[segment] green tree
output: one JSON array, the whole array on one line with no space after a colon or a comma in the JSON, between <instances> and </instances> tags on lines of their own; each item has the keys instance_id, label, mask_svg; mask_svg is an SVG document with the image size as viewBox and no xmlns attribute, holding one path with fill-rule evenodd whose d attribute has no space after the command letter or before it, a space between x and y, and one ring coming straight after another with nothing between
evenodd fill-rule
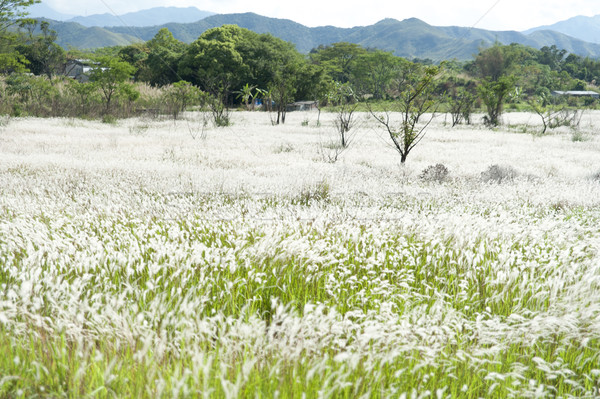
<instances>
[{"instance_id":1,"label":"green tree","mask_svg":"<svg viewBox=\"0 0 600 399\"><path fill-rule=\"evenodd\" d=\"M223 27L211 29L205 32L194 42L188 48L179 65L179 73L185 79L199 86L204 90L219 98L222 102L227 102L232 88L241 86L243 81L248 83L249 67L244 63L244 59L239 50L238 45L244 38L245 32L236 25L224 25Z\"/></svg>"},{"instance_id":2,"label":"green tree","mask_svg":"<svg viewBox=\"0 0 600 399\"><path fill-rule=\"evenodd\" d=\"M463 122L470 124L472 111L475 105L476 91L476 83L472 80L468 80L455 76L453 76L445 82L444 92L447 98L450 113L452 120L452 127Z\"/></svg>"},{"instance_id":3,"label":"green tree","mask_svg":"<svg viewBox=\"0 0 600 399\"><path fill-rule=\"evenodd\" d=\"M0 34L0 73L4 74L19 73L27 72L29 62L26 57L17 51L16 48L19 43L20 38L17 34L5 32L4 34Z\"/></svg>"},{"instance_id":4,"label":"green tree","mask_svg":"<svg viewBox=\"0 0 600 399\"><path fill-rule=\"evenodd\" d=\"M256 87L247 83L240 89L234 93L238 94L237 98L242 100L247 110L250 110L254 103L254 99L258 93L258 91L255 91Z\"/></svg>"},{"instance_id":5,"label":"green tree","mask_svg":"<svg viewBox=\"0 0 600 399\"><path fill-rule=\"evenodd\" d=\"M149 82L150 80L147 62L149 53L150 51L145 43L135 43L121 48L118 52L118 57L131 65L135 68L134 79L137 81ZM78 59L76 58L82 59L89 58L89 56L68 54L73 58Z\"/></svg>"},{"instance_id":6,"label":"green tree","mask_svg":"<svg viewBox=\"0 0 600 399\"><path fill-rule=\"evenodd\" d=\"M39 22L41 35L34 35L33 33L38 21L31 19L21 20L20 27L27 27L27 33L22 43L17 46L16 50L28 60L28 68L34 75L46 75L49 79L54 74L59 72L66 59L65 52L62 48L55 43L57 36L56 32L50 29L50 24L46 21Z\"/></svg>"},{"instance_id":7,"label":"green tree","mask_svg":"<svg viewBox=\"0 0 600 399\"><path fill-rule=\"evenodd\" d=\"M88 83L82 83L74 79L67 82L67 91L70 97L75 99L73 106L75 115L81 117L90 115L95 104L100 103L99 95L95 86L95 85Z\"/></svg>"},{"instance_id":8,"label":"green tree","mask_svg":"<svg viewBox=\"0 0 600 399\"><path fill-rule=\"evenodd\" d=\"M18 36L12 32L7 31L8 27L15 24L20 18L24 18L28 13L27 8L41 1L39 0L2 0L0 3L0 72L4 73L21 72L26 71L26 66L27 62L26 58L14 49L18 43Z\"/></svg>"},{"instance_id":9,"label":"green tree","mask_svg":"<svg viewBox=\"0 0 600 399\"><path fill-rule=\"evenodd\" d=\"M497 43L493 46L485 50L481 51L475 60L477 70L482 82L478 90L480 96L487 109L487 114L484 118L485 123L490 126L497 126L500 122L504 102L507 98L509 93L514 90L516 82L515 76L511 74L515 64L523 64L517 61L523 54L521 47L513 46L503 46Z\"/></svg>"},{"instance_id":10,"label":"green tree","mask_svg":"<svg viewBox=\"0 0 600 399\"><path fill-rule=\"evenodd\" d=\"M375 100L383 99L391 86L393 79L401 65L401 61L399 57L394 56L391 52L387 52L379 50L375 50L359 55L353 73L352 82L358 93L371 94Z\"/></svg>"},{"instance_id":11,"label":"green tree","mask_svg":"<svg viewBox=\"0 0 600 399\"><path fill-rule=\"evenodd\" d=\"M260 34L232 25L225 25L219 28L209 29L188 47L179 64L179 73L185 79L197 85L225 104L231 104L235 99L231 95L233 91L246 85L269 89L277 106L279 124L285 121L285 107L295 96L302 84L299 76L306 71L304 59L291 44L267 34Z\"/></svg>"},{"instance_id":12,"label":"green tree","mask_svg":"<svg viewBox=\"0 0 600 399\"><path fill-rule=\"evenodd\" d=\"M114 97L125 87L127 82L131 79L135 69L128 63L117 58L109 57L103 57L99 59L99 65L91 71L90 80L101 92L105 106L105 113L109 115Z\"/></svg>"},{"instance_id":13,"label":"green tree","mask_svg":"<svg viewBox=\"0 0 600 399\"><path fill-rule=\"evenodd\" d=\"M309 99L315 101L318 110L317 125L320 125L320 118L322 107L330 103L330 93L334 90L335 82L330 77L326 75L322 67L312 64L306 64L302 75L299 79L300 83L297 94L298 98Z\"/></svg>"},{"instance_id":14,"label":"green tree","mask_svg":"<svg viewBox=\"0 0 600 399\"><path fill-rule=\"evenodd\" d=\"M321 46L311 52L311 58L313 62L323 67L332 80L342 83L347 83L353 79L359 58L367 52L364 48L357 44L345 42L339 42L326 46Z\"/></svg>"},{"instance_id":15,"label":"green tree","mask_svg":"<svg viewBox=\"0 0 600 399\"><path fill-rule=\"evenodd\" d=\"M284 124L286 119L287 109L287 105L294 100L296 92L296 81L300 64L292 61L294 60L282 60L272 79L268 86L270 92L275 103L275 107L277 114L275 124Z\"/></svg>"},{"instance_id":16,"label":"green tree","mask_svg":"<svg viewBox=\"0 0 600 399\"><path fill-rule=\"evenodd\" d=\"M153 38L145 43L149 51L146 61L146 75L144 75L144 80L148 81L151 85L160 86L176 82L181 80L177 70L180 60L184 53L187 46L186 44L174 38L171 32L166 28L162 28Z\"/></svg>"},{"instance_id":17,"label":"green tree","mask_svg":"<svg viewBox=\"0 0 600 399\"><path fill-rule=\"evenodd\" d=\"M551 47L545 46L541 48L538 54L537 61L543 65L547 65L551 69L557 71L561 69L564 58L568 51L559 49L556 45L549 46Z\"/></svg>"},{"instance_id":18,"label":"green tree","mask_svg":"<svg viewBox=\"0 0 600 399\"><path fill-rule=\"evenodd\" d=\"M513 91L515 86L515 80L514 76L502 76L495 80L484 80L478 89L481 98L486 107L487 114L484 118L485 124L491 126L498 126L500 123L500 119L503 109L503 104L509 93Z\"/></svg>"},{"instance_id":19,"label":"green tree","mask_svg":"<svg viewBox=\"0 0 600 399\"><path fill-rule=\"evenodd\" d=\"M35 4L40 3L41 0L2 0L0 3L0 33L3 33L8 27L12 25L20 19L25 17L28 13L27 8Z\"/></svg>"}]
</instances>

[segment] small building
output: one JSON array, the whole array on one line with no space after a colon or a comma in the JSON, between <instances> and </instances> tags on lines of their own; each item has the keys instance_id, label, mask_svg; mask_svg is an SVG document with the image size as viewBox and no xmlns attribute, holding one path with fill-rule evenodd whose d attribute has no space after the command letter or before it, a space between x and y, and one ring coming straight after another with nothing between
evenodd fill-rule
<instances>
[{"instance_id":1,"label":"small building","mask_svg":"<svg viewBox=\"0 0 600 399\"><path fill-rule=\"evenodd\" d=\"M85 83L89 81L89 75L92 69L96 67L97 63L87 59L75 59L68 61L65 67L65 76L72 78L79 81L81 83Z\"/></svg>"},{"instance_id":2,"label":"small building","mask_svg":"<svg viewBox=\"0 0 600 399\"><path fill-rule=\"evenodd\" d=\"M599 93L592 91L553 91L552 94L554 96L561 96L582 97L587 97L596 99L600 98L600 93Z\"/></svg>"},{"instance_id":3,"label":"small building","mask_svg":"<svg viewBox=\"0 0 600 399\"><path fill-rule=\"evenodd\" d=\"M287 106L287 110L288 112L297 111L306 111L317 110L318 108L318 102L316 101L300 101L292 104L288 104Z\"/></svg>"}]
</instances>

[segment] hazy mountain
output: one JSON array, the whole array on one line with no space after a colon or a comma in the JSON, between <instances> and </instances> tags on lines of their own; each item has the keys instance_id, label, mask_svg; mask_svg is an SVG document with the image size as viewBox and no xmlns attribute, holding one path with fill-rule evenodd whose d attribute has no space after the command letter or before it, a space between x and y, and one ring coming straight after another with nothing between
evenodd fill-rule
<instances>
[{"instance_id":1,"label":"hazy mountain","mask_svg":"<svg viewBox=\"0 0 600 399\"><path fill-rule=\"evenodd\" d=\"M514 31L491 31L480 29L457 27L435 27L415 18L400 21L392 19L385 19L371 26L348 28L339 28L330 26L310 28L289 20L264 17L253 13L214 15L192 24L179 24L173 23L152 27L133 28L113 27L111 31L117 33L128 33L145 41L151 39L161 27L167 27L177 39L190 43L208 29L226 24L234 24L261 33L269 33L295 44L298 50L305 53L322 44L327 45L335 42L344 41L360 44L365 47L374 47L393 52L397 55L410 58L429 58L435 61L455 58L461 60L470 60L480 47L490 45L497 41L504 44L518 43L538 48L555 44L560 48L583 56L600 57L600 45L590 43L556 32L537 32L527 35Z\"/></svg>"},{"instance_id":2,"label":"hazy mountain","mask_svg":"<svg viewBox=\"0 0 600 399\"><path fill-rule=\"evenodd\" d=\"M30 14L27 16L34 18L44 18L53 20L58 21L64 21L69 19L75 17L75 15L61 13L53 9L45 3L37 3L27 8L26 11Z\"/></svg>"},{"instance_id":3,"label":"hazy mountain","mask_svg":"<svg viewBox=\"0 0 600 399\"><path fill-rule=\"evenodd\" d=\"M400 21L393 19L386 19L369 26L349 28L340 28L329 26L310 28L290 20L270 18L251 13L213 15L192 23L169 23L153 26L137 27L132 23L128 26L115 26L107 28L87 28L78 23L70 22L54 22L50 27L58 32L58 42L62 47L93 48L149 40L163 27L168 28L177 39L189 43L195 40L208 29L228 24L233 24L261 33L269 33L284 40L294 43L299 51L306 53L316 47L342 41L356 43L366 47L379 48L407 58L427 58L437 61L449 59L468 60L482 47L488 46L497 41L504 44L518 43L537 48L553 45L582 56L600 57L600 44L589 43L558 32L543 30L526 35L515 31L491 31L480 29L457 27L435 27L415 18ZM140 12L133 14L144 15Z\"/></svg>"},{"instance_id":4,"label":"hazy mountain","mask_svg":"<svg viewBox=\"0 0 600 399\"><path fill-rule=\"evenodd\" d=\"M600 14L593 17L579 16L550 25L533 28L522 33L529 34L537 31L550 30L562 33L584 41L595 43L600 43Z\"/></svg>"},{"instance_id":5,"label":"hazy mountain","mask_svg":"<svg viewBox=\"0 0 600 399\"><path fill-rule=\"evenodd\" d=\"M200 10L195 7L180 8L176 7L157 7L155 8L128 13L118 16L106 13L93 15L84 17L80 16L69 19L68 22L75 22L88 27L98 26L102 27L117 26L131 26L140 27L160 25L172 22L183 23L188 23L195 22L214 14L214 13Z\"/></svg>"}]
</instances>

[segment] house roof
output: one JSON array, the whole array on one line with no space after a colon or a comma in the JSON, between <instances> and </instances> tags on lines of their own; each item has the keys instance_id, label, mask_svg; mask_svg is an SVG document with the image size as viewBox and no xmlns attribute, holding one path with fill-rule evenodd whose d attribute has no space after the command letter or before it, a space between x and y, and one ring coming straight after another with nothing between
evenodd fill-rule
<instances>
[{"instance_id":1,"label":"house roof","mask_svg":"<svg viewBox=\"0 0 600 399\"><path fill-rule=\"evenodd\" d=\"M600 97L600 94L596 92L592 91L553 91L552 94L559 95L581 96L583 96Z\"/></svg>"}]
</instances>

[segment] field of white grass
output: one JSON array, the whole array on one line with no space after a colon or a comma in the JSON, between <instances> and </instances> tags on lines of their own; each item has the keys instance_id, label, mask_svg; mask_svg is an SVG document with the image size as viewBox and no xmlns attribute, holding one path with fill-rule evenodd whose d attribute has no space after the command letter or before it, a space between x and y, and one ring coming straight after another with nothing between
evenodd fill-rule
<instances>
[{"instance_id":1,"label":"field of white grass","mask_svg":"<svg viewBox=\"0 0 600 399\"><path fill-rule=\"evenodd\" d=\"M176 122L138 119L109 124L69 119L12 119L2 121L0 132L0 397L215 397L237 398L388 397L430 398L481 397L600 397L600 113L587 111L581 120L580 132L556 131L544 136L530 134L541 126L533 114L505 114L503 127L491 131L479 125L450 128L440 115L403 166L385 134L367 114L360 114L351 146L330 163L337 150L333 114L321 114L321 127L316 124L317 113L289 113L285 126L272 126L266 113L233 112L231 127L202 131L197 114ZM449 172L444 181L422 177L422 170L434 164L444 164Z\"/></svg>"}]
</instances>

